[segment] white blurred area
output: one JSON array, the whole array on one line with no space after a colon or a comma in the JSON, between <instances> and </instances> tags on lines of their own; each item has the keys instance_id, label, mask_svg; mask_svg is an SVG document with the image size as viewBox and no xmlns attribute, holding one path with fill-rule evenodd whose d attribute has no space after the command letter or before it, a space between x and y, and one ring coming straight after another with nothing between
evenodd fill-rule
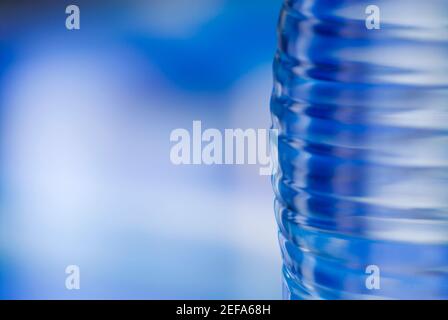
<instances>
[{"instance_id":1,"label":"white blurred area","mask_svg":"<svg viewBox=\"0 0 448 320\"><path fill-rule=\"evenodd\" d=\"M155 67L137 52L123 48L104 48L104 52L85 49L79 51L54 49L37 46L11 68L6 76L3 104L4 108L1 153L7 191L0 230L4 253L13 261L20 284L15 290L20 298L225 298L279 299L281 287L280 261L272 203L273 199L269 176L259 176L257 166L173 166L169 158L171 130L180 127L190 128L193 120L201 119L204 126L220 128L268 128L270 124L268 103L271 86L270 65L262 66L241 78L225 96L203 95L170 88ZM81 272L81 291L65 290L65 267L72 264L79 265Z\"/></svg>"}]
</instances>

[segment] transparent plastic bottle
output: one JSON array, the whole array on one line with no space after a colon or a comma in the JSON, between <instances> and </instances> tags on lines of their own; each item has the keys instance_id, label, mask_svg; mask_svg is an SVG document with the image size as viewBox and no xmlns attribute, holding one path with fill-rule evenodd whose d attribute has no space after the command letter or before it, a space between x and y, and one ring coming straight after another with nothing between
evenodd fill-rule
<instances>
[{"instance_id":1,"label":"transparent plastic bottle","mask_svg":"<svg viewBox=\"0 0 448 320\"><path fill-rule=\"evenodd\" d=\"M271 103L273 128L278 130L278 167L273 178L276 217L279 227L279 238L284 264L284 299L448 299L448 0L368 0L285 0L279 21L278 46L274 64L274 86ZM369 28L374 10L378 16L376 28Z\"/></svg>"}]
</instances>

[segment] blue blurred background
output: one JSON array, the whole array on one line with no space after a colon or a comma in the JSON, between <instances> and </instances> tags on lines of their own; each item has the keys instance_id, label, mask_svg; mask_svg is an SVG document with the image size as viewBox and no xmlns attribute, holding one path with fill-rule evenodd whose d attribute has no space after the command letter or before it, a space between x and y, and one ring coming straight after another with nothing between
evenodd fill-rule
<instances>
[{"instance_id":1,"label":"blue blurred background","mask_svg":"<svg viewBox=\"0 0 448 320\"><path fill-rule=\"evenodd\" d=\"M269 177L259 175L257 165L175 166L170 161L170 132L177 128L191 129L193 120L201 120L204 128L266 128L270 127L269 100L272 84L271 65L276 43L275 31L281 0L239 1L235 0L57 1L4 1L0 5L0 299L175 299L180 298L203 299L281 299L281 263L277 240L277 229L272 208L273 197ZM70 4L79 5L81 12L81 30L69 31L65 28L65 7ZM81 271L81 290L65 289L65 266L77 264Z\"/></svg>"}]
</instances>

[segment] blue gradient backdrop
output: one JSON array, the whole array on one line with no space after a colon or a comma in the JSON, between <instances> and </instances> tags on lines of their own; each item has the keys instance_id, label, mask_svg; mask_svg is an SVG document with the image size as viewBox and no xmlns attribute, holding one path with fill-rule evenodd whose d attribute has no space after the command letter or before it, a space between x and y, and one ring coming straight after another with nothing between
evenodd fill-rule
<instances>
[{"instance_id":1,"label":"blue gradient backdrop","mask_svg":"<svg viewBox=\"0 0 448 320\"><path fill-rule=\"evenodd\" d=\"M201 120L204 128L266 128L270 127L269 100L272 85L271 64L276 45L275 31L281 0L251 1L225 0L165 1L27 1L22 2L4 1L0 4L0 299L62 299L231 298L276 299L281 297L281 264L272 204L273 200L269 177L258 176L258 166L174 166L170 161L170 132L177 128L191 128L193 120ZM65 6L76 3L81 8L81 31L65 30ZM65 267L73 263L81 267L81 289L69 291L65 287Z\"/></svg>"}]
</instances>

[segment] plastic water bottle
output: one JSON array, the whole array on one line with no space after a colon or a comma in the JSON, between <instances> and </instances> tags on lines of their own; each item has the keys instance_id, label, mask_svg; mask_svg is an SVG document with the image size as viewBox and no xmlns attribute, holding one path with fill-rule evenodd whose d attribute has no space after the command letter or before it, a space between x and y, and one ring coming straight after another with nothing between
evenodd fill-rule
<instances>
[{"instance_id":1,"label":"plastic water bottle","mask_svg":"<svg viewBox=\"0 0 448 320\"><path fill-rule=\"evenodd\" d=\"M275 77L271 105L273 128L278 130L278 167L272 182L276 196L275 209L283 258L284 299L448 299L448 1L444 0L285 0L280 17L278 33L278 48L274 64Z\"/></svg>"}]
</instances>

